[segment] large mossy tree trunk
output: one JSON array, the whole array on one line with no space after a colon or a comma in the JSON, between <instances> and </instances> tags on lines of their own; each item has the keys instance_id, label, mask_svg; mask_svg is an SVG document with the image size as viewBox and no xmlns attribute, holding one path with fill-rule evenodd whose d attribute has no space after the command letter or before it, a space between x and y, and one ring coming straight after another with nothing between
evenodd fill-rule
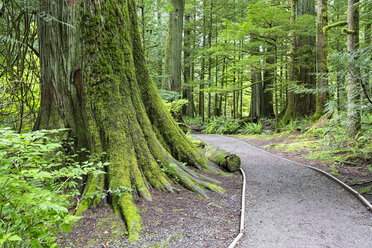
<instances>
[{"instance_id":1,"label":"large mossy tree trunk","mask_svg":"<svg viewBox=\"0 0 372 248\"><path fill-rule=\"evenodd\" d=\"M136 9L134 0L123 1L119 0L96 1L92 0L41 0L42 9L50 18L43 18L39 20L40 59L42 87L41 106L35 129L50 128L70 128L70 134L76 141L78 147L86 147L94 154L107 153L108 166L106 175L99 177L89 176L84 191L85 195L108 188L112 190L124 189L123 194L110 195L110 201L116 212L121 213L127 224L130 241L138 238L141 225L141 219L133 200L134 193L151 201L150 188L172 191L173 182L172 177L185 187L207 198L205 189L221 191L219 187L212 184L205 178L184 165L184 163L205 171L216 171L186 137L167 111L152 81L145 61L137 23ZM87 196L80 204L79 213L98 203L100 199L91 199Z\"/></svg>"}]
</instances>

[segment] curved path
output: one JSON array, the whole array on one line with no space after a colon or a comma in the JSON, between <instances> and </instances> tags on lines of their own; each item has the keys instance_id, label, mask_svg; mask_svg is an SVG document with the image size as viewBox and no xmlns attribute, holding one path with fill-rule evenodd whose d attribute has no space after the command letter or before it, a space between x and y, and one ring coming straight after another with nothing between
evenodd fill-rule
<instances>
[{"instance_id":1,"label":"curved path","mask_svg":"<svg viewBox=\"0 0 372 248\"><path fill-rule=\"evenodd\" d=\"M308 168L263 151L234 138L215 135L194 135L205 141L240 156L242 161L241 167L245 171L247 179L245 229L244 234L237 247L246 248L262 247L275 248L283 247L316 248L321 247L372 248L372 215L360 201L348 191L332 180L321 174Z\"/></svg>"}]
</instances>

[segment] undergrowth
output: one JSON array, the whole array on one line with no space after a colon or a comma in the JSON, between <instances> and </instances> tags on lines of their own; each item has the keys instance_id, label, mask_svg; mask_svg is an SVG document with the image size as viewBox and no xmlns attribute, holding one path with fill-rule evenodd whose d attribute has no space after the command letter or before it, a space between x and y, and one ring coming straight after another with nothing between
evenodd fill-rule
<instances>
[{"instance_id":1,"label":"undergrowth","mask_svg":"<svg viewBox=\"0 0 372 248\"><path fill-rule=\"evenodd\" d=\"M22 134L18 134L9 129L0 129L0 247L56 247L55 234L61 230L68 231L73 223L77 221L82 217L73 215L69 210L74 202L74 198L79 195L79 184L88 173L100 174L105 172L101 170L104 165L97 159L92 159L82 162L77 161L78 154L71 152L72 142L61 142L60 135L64 130L44 130ZM81 153L88 153L84 149Z\"/></svg>"}]
</instances>

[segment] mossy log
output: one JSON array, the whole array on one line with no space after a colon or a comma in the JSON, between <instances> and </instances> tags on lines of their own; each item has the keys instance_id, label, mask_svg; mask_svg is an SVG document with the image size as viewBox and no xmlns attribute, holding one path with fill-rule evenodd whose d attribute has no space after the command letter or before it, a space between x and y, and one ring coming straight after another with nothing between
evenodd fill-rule
<instances>
[{"instance_id":1,"label":"mossy log","mask_svg":"<svg viewBox=\"0 0 372 248\"><path fill-rule=\"evenodd\" d=\"M240 157L236 155L214 146L208 145L205 149L205 156L211 161L215 163L227 171L232 172L239 170L241 162Z\"/></svg>"}]
</instances>

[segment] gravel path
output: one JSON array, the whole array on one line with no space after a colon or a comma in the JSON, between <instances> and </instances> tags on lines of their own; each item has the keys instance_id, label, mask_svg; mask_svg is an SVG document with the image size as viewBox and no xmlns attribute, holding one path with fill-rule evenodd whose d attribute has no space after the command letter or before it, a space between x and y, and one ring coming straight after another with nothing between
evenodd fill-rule
<instances>
[{"instance_id":1,"label":"gravel path","mask_svg":"<svg viewBox=\"0 0 372 248\"><path fill-rule=\"evenodd\" d=\"M260 150L241 141L230 137L211 135L194 135L207 142L238 155L242 160L242 167L246 174L247 180L246 203L245 232L237 247L261 247L283 247L287 248L294 247L304 247L309 248L321 247L372 248L372 215L358 199L338 184L318 172Z\"/></svg>"}]
</instances>

